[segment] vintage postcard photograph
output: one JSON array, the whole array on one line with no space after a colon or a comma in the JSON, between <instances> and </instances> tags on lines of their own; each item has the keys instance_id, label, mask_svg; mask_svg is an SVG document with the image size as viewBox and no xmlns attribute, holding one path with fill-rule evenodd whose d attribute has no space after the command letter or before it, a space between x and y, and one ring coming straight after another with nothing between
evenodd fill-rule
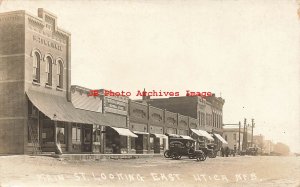
<instances>
[{"instance_id":1,"label":"vintage postcard photograph","mask_svg":"<svg viewBox=\"0 0 300 187\"><path fill-rule=\"evenodd\" d=\"M300 0L12 0L0 0L0 187L98 187L201 187L300 187Z\"/></svg>"}]
</instances>

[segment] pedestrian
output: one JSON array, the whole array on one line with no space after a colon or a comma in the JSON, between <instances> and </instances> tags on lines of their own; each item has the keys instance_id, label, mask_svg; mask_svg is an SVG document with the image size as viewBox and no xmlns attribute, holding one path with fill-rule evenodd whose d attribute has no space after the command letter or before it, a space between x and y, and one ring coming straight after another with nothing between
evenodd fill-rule
<instances>
[{"instance_id":1,"label":"pedestrian","mask_svg":"<svg viewBox=\"0 0 300 187\"><path fill-rule=\"evenodd\" d=\"M225 153L227 158L228 157L230 153L230 150L228 146L225 148Z\"/></svg>"},{"instance_id":2,"label":"pedestrian","mask_svg":"<svg viewBox=\"0 0 300 187\"><path fill-rule=\"evenodd\" d=\"M224 149L225 148L221 147L221 154L223 158L224 156Z\"/></svg>"},{"instance_id":3,"label":"pedestrian","mask_svg":"<svg viewBox=\"0 0 300 187\"><path fill-rule=\"evenodd\" d=\"M236 145L234 145L234 151L233 156L235 156L236 152Z\"/></svg>"}]
</instances>

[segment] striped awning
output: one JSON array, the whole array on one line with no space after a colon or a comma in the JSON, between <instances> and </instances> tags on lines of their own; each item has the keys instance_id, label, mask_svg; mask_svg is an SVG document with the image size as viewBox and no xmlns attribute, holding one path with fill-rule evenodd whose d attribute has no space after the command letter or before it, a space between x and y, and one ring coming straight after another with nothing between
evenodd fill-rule
<instances>
[{"instance_id":1,"label":"striped awning","mask_svg":"<svg viewBox=\"0 0 300 187\"><path fill-rule=\"evenodd\" d=\"M201 136L207 138L208 140L212 140L213 141L214 140L212 136L210 134L203 130L195 129L191 129L192 132L199 136Z\"/></svg>"},{"instance_id":2,"label":"striped awning","mask_svg":"<svg viewBox=\"0 0 300 187\"><path fill-rule=\"evenodd\" d=\"M220 135L216 133L214 133L214 134L222 143L227 144L229 143Z\"/></svg>"},{"instance_id":3,"label":"striped awning","mask_svg":"<svg viewBox=\"0 0 300 187\"><path fill-rule=\"evenodd\" d=\"M123 136L127 136L136 138L139 137L128 129L124 128L110 127L113 129L120 135Z\"/></svg>"}]
</instances>

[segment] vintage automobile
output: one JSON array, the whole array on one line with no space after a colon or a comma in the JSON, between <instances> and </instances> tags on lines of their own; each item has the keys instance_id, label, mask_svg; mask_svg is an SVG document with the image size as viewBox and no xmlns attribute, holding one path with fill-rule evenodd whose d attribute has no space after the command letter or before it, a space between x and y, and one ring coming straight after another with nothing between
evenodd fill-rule
<instances>
[{"instance_id":1,"label":"vintage automobile","mask_svg":"<svg viewBox=\"0 0 300 187\"><path fill-rule=\"evenodd\" d=\"M257 156L258 152L258 148L256 147L249 147L248 149L247 147L246 154L248 155Z\"/></svg>"},{"instance_id":2,"label":"vintage automobile","mask_svg":"<svg viewBox=\"0 0 300 187\"><path fill-rule=\"evenodd\" d=\"M191 159L195 159L198 161L203 161L207 158L202 150L195 150L195 141L181 138L171 138L173 139L169 139L169 150L164 151L164 155L166 158L179 159L183 156L186 156Z\"/></svg>"},{"instance_id":3,"label":"vintage automobile","mask_svg":"<svg viewBox=\"0 0 300 187\"><path fill-rule=\"evenodd\" d=\"M207 157L211 158L215 158L217 155L217 150L215 150L215 145L213 144L209 144L205 147L200 147L199 149L203 151Z\"/></svg>"}]
</instances>

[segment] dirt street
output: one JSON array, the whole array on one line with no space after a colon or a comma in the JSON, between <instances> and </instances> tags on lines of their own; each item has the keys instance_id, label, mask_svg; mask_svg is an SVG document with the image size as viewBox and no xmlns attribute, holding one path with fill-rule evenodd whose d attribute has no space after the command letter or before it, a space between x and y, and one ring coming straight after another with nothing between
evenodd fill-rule
<instances>
[{"instance_id":1,"label":"dirt street","mask_svg":"<svg viewBox=\"0 0 300 187\"><path fill-rule=\"evenodd\" d=\"M76 187L99 186L163 186L181 187L188 186L256 186L294 186L300 186L300 157L276 157L256 156L230 157L226 158L220 157L209 159L203 162L198 162L192 159L183 158L179 160L166 159L162 157L148 158L139 159L86 161L69 161L43 156L29 156L20 155L16 156L0 156L0 187L21 187L44 186L55 186L53 187L68 186Z\"/></svg>"}]
</instances>

